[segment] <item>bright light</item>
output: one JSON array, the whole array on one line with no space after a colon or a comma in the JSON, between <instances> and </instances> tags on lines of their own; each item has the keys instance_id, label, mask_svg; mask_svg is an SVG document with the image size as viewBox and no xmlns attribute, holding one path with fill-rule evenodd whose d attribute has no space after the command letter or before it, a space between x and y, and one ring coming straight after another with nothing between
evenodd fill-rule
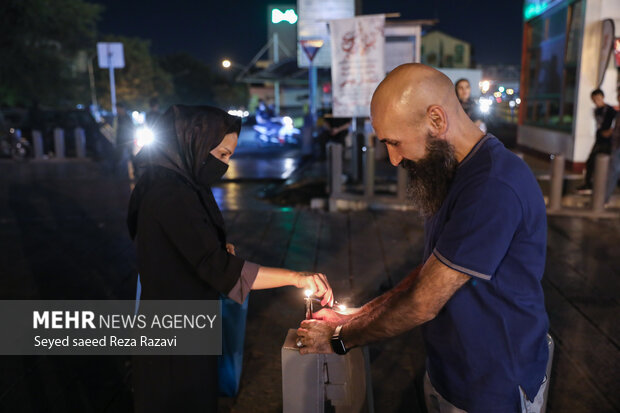
<instances>
[{"instance_id":1,"label":"bright light","mask_svg":"<svg viewBox=\"0 0 620 413\"><path fill-rule=\"evenodd\" d=\"M224 59L221 63L223 68L229 69L232 65L232 62L230 60L226 59Z\"/></svg>"},{"instance_id":2,"label":"bright light","mask_svg":"<svg viewBox=\"0 0 620 413\"><path fill-rule=\"evenodd\" d=\"M347 310L347 306L342 304L340 304L337 306L340 311L345 311Z\"/></svg>"},{"instance_id":3,"label":"bright light","mask_svg":"<svg viewBox=\"0 0 620 413\"><path fill-rule=\"evenodd\" d=\"M492 101L492 99L481 98L479 101L480 111L485 114L489 112Z\"/></svg>"},{"instance_id":4,"label":"bright light","mask_svg":"<svg viewBox=\"0 0 620 413\"><path fill-rule=\"evenodd\" d=\"M230 110L228 110L228 114L239 117L243 118L249 116L249 112L247 111L232 109Z\"/></svg>"},{"instance_id":5,"label":"bright light","mask_svg":"<svg viewBox=\"0 0 620 413\"><path fill-rule=\"evenodd\" d=\"M509 103L509 107L512 108L514 108L516 105L515 101L510 101Z\"/></svg>"},{"instance_id":6,"label":"bright light","mask_svg":"<svg viewBox=\"0 0 620 413\"><path fill-rule=\"evenodd\" d=\"M145 127L141 127L136 130L135 135L135 141L138 148L142 148L143 146L151 144L154 140L154 134L151 129Z\"/></svg>"},{"instance_id":7,"label":"bright light","mask_svg":"<svg viewBox=\"0 0 620 413\"><path fill-rule=\"evenodd\" d=\"M501 98L501 94L502 96L501 92L496 92L492 95L496 98Z\"/></svg>"},{"instance_id":8,"label":"bright light","mask_svg":"<svg viewBox=\"0 0 620 413\"><path fill-rule=\"evenodd\" d=\"M140 125L144 124L145 120L145 114L137 111L133 111L131 114L133 121L139 125Z\"/></svg>"},{"instance_id":9,"label":"bright light","mask_svg":"<svg viewBox=\"0 0 620 413\"><path fill-rule=\"evenodd\" d=\"M272 9L272 23L277 24L284 21L288 22L290 24L294 24L298 21L298 17L293 9L288 9L284 12L278 9Z\"/></svg>"},{"instance_id":10,"label":"bright light","mask_svg":"<svg viewBox=\"0 0 620 413\"><path fill-rule=\"evenodd\" d=\"M283 118L282 116L282 122L285 127L291 127L293 126L293 122L292 118L288 116L284 116Z\"/></svg>"},{"instance_id":11,"label":"bright light","mask_svg":"<svg viewBox=\"0 0 620 413\"><path fill-rule=\"evenodd\" d=\"M501 103L502 102L502 98L501 97L497 97L499 98L496 98L497 103Z\"/></svg>"},{"instance_id":12,"label":"bright light","mask_svg":"<svg viewBox=\"0 0 620 413\"><path fill-rule=\"evenodd\" d=\"M514 89L510 88L506 90L506 93L509 95L513 95L514 93Z\"/></svg>"},{"instance_id":13,"label":"bright light","mask_svg":"<svg viewBox=\"0 0 620 413\"><path fill-rule=\"evenodd\" d=\"M304 293L306 297L310 297L313 293L313 291L308 289L304 291Z\"/></svg>"},{"instance_id":14,"label":"bright light","mask_svg":"<svg viewBox=\"0 0 620 413\"><path fill-rule=\"evenodd\" d=\"M479 83L479 87L480 87L482 93L487 93L490 87L490 81L486 80L484 80Z\"/></svg>"},{"instance_id":15,"label":"bright light","mask_svg":"<svg viewBox=\"0 0 620 413\"><path fill-rule=\"evenodd\" d=\"M498 89L499 92L503 93L505 90L506 89L502 86L501 85Z\"/></svg>"},{"instance_id":16,"label":"bright light","mask_svg":"<svg viewBox=\"0 0 620 413\"><path fill-rule=\"evenodd\" d=\"M516 97L515 102L517 102L517 105L520 105L521 103L521 98L517 98Z\"/></svg>"}]
</instances>

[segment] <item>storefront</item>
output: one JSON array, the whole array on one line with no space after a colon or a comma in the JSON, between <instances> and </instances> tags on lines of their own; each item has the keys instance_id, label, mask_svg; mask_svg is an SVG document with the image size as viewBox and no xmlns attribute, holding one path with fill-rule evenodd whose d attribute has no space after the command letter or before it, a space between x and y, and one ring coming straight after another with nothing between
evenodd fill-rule
<instances>
[{"instance_id":1,"label":"storefront","mask_svg":"<svg viewBox=\"0 0 620 413\"><path fill-rule=\"evenodd\" d=\"M604 91L607 102L616 106L616 87L618 80L618 72L613 59L602 59L603 20L615 19L615 37L620 35L620 1L613 0L526 0L524 7L524 26L521 75L521 110L519 116L518 143L522 146L546 154L563 153L575 170L581 170L592 146L595 134L594 107L590 98L590 92L599 87Z\"/></svg>"}]
</instances>

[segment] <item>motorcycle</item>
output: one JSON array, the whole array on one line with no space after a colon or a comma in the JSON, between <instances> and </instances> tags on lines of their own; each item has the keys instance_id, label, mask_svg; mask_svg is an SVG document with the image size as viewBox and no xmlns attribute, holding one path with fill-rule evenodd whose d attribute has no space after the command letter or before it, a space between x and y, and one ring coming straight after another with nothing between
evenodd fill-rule
<instances>
[{"instance_id":1,"label":"motorcycle","mask_svg":"<svg viewBox=\"0 0 620 413\"><path fill-rule=\"evenodd\" d=\"M292 118L287 116L281 117L272 117L267 120L257 117L257 123L253 127L257 141L260 144L276 143L282 145L287 144L296 144L299 140L300 130L294 127Z\"/></svg>"},{"instance_id":2,"label":"motorcycle","mask_svg":"<svg viewBox=\"0 0 620 413\"><path fill-rule=\"evenodd\" d=\"M15 160L24 160L31 154L31 147L29 142L25 138L21 136L21 131L18 129L11 128L0 136L0 156L14 159Z\"/></svg>"}]
</instances>

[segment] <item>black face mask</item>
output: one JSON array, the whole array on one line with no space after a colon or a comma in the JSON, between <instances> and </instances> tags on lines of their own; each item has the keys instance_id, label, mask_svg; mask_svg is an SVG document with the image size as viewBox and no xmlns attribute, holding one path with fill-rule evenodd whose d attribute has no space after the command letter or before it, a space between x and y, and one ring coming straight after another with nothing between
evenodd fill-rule
<instances>
[{"instance_id":1,"label":"black face mask","mask_svg":"<svg viewBox=\"0 0 620 413\"><path fill-rule=\"evenodd\" d=\"M197 178L198 184L202 186L208 187L212 185L219 180L227 171L228 165L215 157L211 154L209 154L207 159L202 163L198 171Z\"/></svg>"}]
</instances>

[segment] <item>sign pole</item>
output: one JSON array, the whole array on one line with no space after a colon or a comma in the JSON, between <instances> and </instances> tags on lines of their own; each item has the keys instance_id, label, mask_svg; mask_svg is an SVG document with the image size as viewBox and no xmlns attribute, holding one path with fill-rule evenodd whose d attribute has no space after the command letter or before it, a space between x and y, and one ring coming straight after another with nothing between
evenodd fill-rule
<instances>
[{"instance_id":1,"label":"sign pole","mask_svg":"<svg viewBox=\"0 0 620 413\"><path fill-rule=\"evenodd\" d=\"M278 116L280 115L280 83L277 79L274 83L274 95L275 115ZM273 33L273 60L275 64L279 64L279 40L278 33Z\"/></svg>"},{"instance_id":2,"label":"sign pole","mask_svg":"<svg viewBox=\"0 0 620 413\"><path fill-rule=\"evenodd\" d=\"M313 122L316 121L317 110L316 105L317 81L317 69L315 65L310 60L309 69L309 94L310 112L312 116Z\"/></svg>"},{"instance_id":3,"label":"sign pole","mask_svg":"<svg viewBox=\"0 0 620 413\"><path fill-rule=\"evenodd\" d=\"M300 43L309 60L308 72L309 74L309 111L312 117L313 123L316 119L316 108L317 74L317 67L313 63L314 58L325 42L321 39L313 39L311 40L301 40Z\"/></svg>"},{"instance_id":4,"label":"sign pole","mask_svg":"<svg viewBox=\"0 0 620 413\"><path fill-rule=\"evenodd\" d=\"M109 72L110 82L111 101L112 111L113 115L116 116L117 114L116 103L115 82L114 69L112 63L112 52L108 51Z\"/></svg>"}]
</instances>

